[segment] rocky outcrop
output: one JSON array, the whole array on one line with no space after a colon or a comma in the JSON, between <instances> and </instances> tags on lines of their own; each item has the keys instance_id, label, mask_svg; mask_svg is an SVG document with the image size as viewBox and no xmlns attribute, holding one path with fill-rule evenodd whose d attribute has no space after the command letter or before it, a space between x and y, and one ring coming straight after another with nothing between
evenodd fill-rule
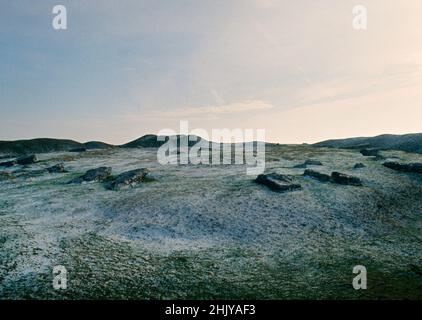
<instances>
[{"instance_id":1,"label":"rocky outcrop","mask_svg":"<svg viewBox=\"0 0 422 320\"><path fill-rule=\"evenodd\" d=\"M107 189L112 190L119 190L123 188L133 187L138 184L144 181L145 178L149 171L147 169L141 168L142 169L137 169L125 172L117 176L113 181L109 182L106 186Z\"/></svg>"},{"instance_id":2,"label":"rocky outcrop","mask_svg":"<svg viewBox=\"0 0 422 320\"><path fill-rule=\"evenodd\" d=\"M332 172L331 177L331 181L338 184L347 185L358 186L362 186L362 184L361 180L357 177L352 176L345 174L337 172Z\"/></svg>"},{"instance_id":3,"label":"rocky outcrop","mask_svg":"<svg viewBox=\"0 0 422 320\"><path fill-rule=\"evenodd\" d=\"M406 172L421 173L422 173L422 163L415 163L403 164L396 162L387 162L383 163L383 165L388 168L398 171Z\"/></svg>"},{"instance_id":4,"label":"rocky outcrop","mask_svg":"<svg viewBox=\"0 0 422 320\"><path fill-rule=\"evenodd\" d=\"M293 183L291 179L288 177L280 174L274 173L270 173L272 174L260 174L255 180L256 183L261 184L266 186L272 190L278 192L282 192L298 190L302 189L301 185Z\"/></svg>"},{"instance_id":5,"label":"rocky outcrop","mask_svg":"<svg viewBox=\"0 0 422 320\"><path fill-rule=\"evenodd\" d=\"M100 167L98 168L89 170L83 175L70 181L69 180L69 184L74 184L86 182L103 181L110 177L112 169L111 167Z\"/></svg>"},{"instance_id":6,"label":"rocky outcrop","mask_svg":"<svg viewBox=\"0 0 422 320\"><path fill-rule=\"evenodd\" d=\"M323 182L327 182L330 181L330 176L326 174L321 173L313 170L308 169L304 171L304 176L308 176L314 178Z\"/></svg>"}]
</instances>

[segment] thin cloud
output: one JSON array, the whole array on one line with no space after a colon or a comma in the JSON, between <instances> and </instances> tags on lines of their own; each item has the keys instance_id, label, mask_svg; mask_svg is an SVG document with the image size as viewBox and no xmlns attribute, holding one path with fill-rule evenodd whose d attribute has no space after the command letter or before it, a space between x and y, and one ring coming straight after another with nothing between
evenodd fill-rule
<instances>
[{"instance_id":1,"label":"thin cloud","mask_svg":"<svg viewBox=\"0 0 422 320\"><path fill-rule=\"evenodd\" d=\"M266 110L274 108L274 105L262 100L246 100L227 104L213 106L193 107L181 108L170 111L154 111L146 114L144 117L177 118L202 117L212 117L214 118L219 115L231 114L238 113L242 113L252 111Z\"/></svg>"}]
</instances>

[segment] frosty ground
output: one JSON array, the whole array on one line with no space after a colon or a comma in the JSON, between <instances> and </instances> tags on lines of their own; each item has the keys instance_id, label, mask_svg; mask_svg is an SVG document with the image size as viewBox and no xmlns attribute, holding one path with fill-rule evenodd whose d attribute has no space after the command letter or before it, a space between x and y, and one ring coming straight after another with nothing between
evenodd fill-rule
<instances>
[{"instance_id":1,"label":"frosty ground","mask_svg":"<svg viewBox=\"0 0 422 320\"><path fill-rule=\"evenodd\" d=\"M303 189L279 194L253 182L255 177L246 175L246 167L241 165L161 165L157 163L156 148L98 150L80 153L52 153L39 155L40 162L27 166L0 170L0 298L79 299L165 299L169 298L194 299L291 299L296 298L333 299L342 298L351 299L372 298L383 299L422 298L422 174L401 173L382 166L382 160L362 156L358 151L298 146L269 145L266 156L266 171L293 175ZM150 169L149 179L135 188L117 191L106 190L101 183L67 185L68 181L89 169L111 165L114 174L137 168ZM363 187L324 183L303 175L304 169L292 167L309 159L319 160L324 164L314 168L323 173L338 171L360 177ZM368 290L354 290L352 285L354 265L365 265L368 271ZM64 265L68 272L68 289L54 291L52 270L55 265ZM395 151L382 151L382 156L405 162L422 162L422 155ZM62 162L69 173L34 175L30 172ZM364 168L352 169L357 162L365 164Z\"/></svg>"}]
</instances>

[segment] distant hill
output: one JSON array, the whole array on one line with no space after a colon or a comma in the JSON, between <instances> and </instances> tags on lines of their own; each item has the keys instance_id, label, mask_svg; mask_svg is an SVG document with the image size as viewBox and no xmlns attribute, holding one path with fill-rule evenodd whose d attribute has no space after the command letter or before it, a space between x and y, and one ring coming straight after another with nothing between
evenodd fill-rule
<instances>
[{"instance_id":1,"label":"distant hill","mask_svg":"<svg viewBox=\"0 0 422 320\"><path fill-rule=\"evenodd\" d=\"M103 142L97 141L90 141L82 144L87 148L85 149L106 149L116 147L114 146Z\"/></svg>"},{"instance_id":2,"label":"distant hill","mask_svg":"<svg viewBox=\"0 0 422 320\"><path fill-rule=\"evenodd\" d=\"M89 149L101 149L113 147L113 146L102 142L98 142L94 141L85 143L80 143L73 140L64 139L42 138L35 139L26 140L6 141L0 141L0 154L17 155L37 153L57 152L62 151L68 151L74 149L84 148Z\"/></svg>"},{"instance_id":3,"label":"distant hill","mask_svg":"<svg viewBox=\"0 0 422 320\"><path fill-rule=\"evenodd\" d=\"M18 155L22 154L37 153L42 153L60 151L66 151L71 149L83 147L83 144L72 140L59 139L43 138L36 139L27 140L5 141L0 141L0 153L5 154Z\"/></svg>"},{"instance_id":4,"label":"distant hill","mask_svg":"<svg viewBox=\"0 0 422 320\"><path fill-rule=\"evenodd\" d=\"M127 143L119 146L119 147L124 148L128 148L147 147L159 147L166 142L157 141L157 136L152 134L148 134L141 137L137 139Z\"/></svg>"},{"instance_id":5,"label":"distant hill","mask_svg":"<svg viewBox=\"0 0 422 320\"><path fill-rule=\"evenodd\" d=\"M64 139L40 138L27 140L5 141L0 141L0 155L17 155L66 151L77 150L81 150L85 149L89 150L94 149L104 149L118 147L124 148L153 147L159 147L165 143L168 139L167 137L165 141L157 141L157 135L150 134L141 137L128 143L118 146L111 145L100 141L90 141L85 143L81 143L73 140ZM189 146L193 145L201 138L196 136L189 136L196 138L196 141L188 141ZM181 135L176 135L179 142ZM202 140L206 142L203 138Z\"/></svg>"},{"instance_id":6,"label":"distant hill","mask_svg":"<svg viewBox=\"0 0 422 320\"><path fill-rule=\"evenodd\" d=\"M161 146L166 142L168 138L164 141L157 141L157 136L152 134L148 134L130 142L119 146L116 146L99 141L93 141L82 143L73 140L63 139L41 138L27 140L5 141L0 141L0 155L16 155L42 153L52 152L69 151L73 149L104 149L117 147L124 148L137 148L141 147L148 148L156 148ZM394 135L386 134L374 137L363 137L343 139L329 140L313 144L316 147L321 147L359 149L367 148L400 150L409 152L422 153L422 133L416 134ZM200 138L204 143L208 143L208 141L197 136L189 136L197 139L193 141L189 141L189 146L194 145ZM178 142L180 141L181 135L177 135Z\"/></svg>"},{"instance_id":7,"label":"distant hill","mask_svg":"<svg viewBox=\"0 0 422 320\"><path fill-rule=\"evenodd\" d=\"M158 136L157 135L149 134L130 142L123 145L118 146L124 148L128 148L149 147L159 147L163 145L167 140L168 142L168 137L163 141L159 141L157 140ZM202 141L206 142L206 140L201 138L201 137L190 135L189 138L193 138L196 140L192 141L188 141L188 145L191 146L195 144L200 140L198 139L202 139ZM177 138L178 142L179 142L182 135L177 135Z\"/></svg>"},{"instance_id":8,"label":"distant hill","mask_svg":"<svg viewBox=\"0 0 422 320\"><path fill-rule=\"evenodd\" d=\"M422 133L417 133L415 134L409 134L399 135L385 134L373 137L362 137L343 139L329 140L320 142L312 145L318 147L340 148L351 149L361 149L366 148L400 150L408 152L422 153Z\"/></svg>"}]
</instances>

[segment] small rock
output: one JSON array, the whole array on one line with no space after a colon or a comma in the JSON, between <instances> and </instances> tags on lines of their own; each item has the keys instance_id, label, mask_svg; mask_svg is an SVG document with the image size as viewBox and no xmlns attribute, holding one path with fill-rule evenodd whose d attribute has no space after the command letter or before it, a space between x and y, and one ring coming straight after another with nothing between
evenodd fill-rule
<instances>
[{"instance_id":1,"label":"small rock","mask_svg":"<svg viewBox=\"0 0 422 320\"><path fill-rule=\"evenodd\" d=\"M341 173L337 172L332 172L331 177L331 181L332 181L339 184L346 185L358 186L362 186L362 183L360 179L356 177Z\"/></svg>"},{"instance_id":2,"label":"small rock","mask_svg":"<svg viewBox=\"0 0 422 320\"><path fill-rule=\"evenodd\" d=\"M383 163L383 165L388 168L399 171L408 172L418 173L422 173L422 163L415 163L403 164L396 162L387 162Z\"/></svg>"},{"instance_id":3,"label":"small rock","mask_svg":"<svg viewBox=\"0 0 422 320\"><path fill-rule=\"evenodd\" d=\"M20 157L16 160L17 164L21 165L25 165L32 164L38 161L37 156L35 155L28 155L30 156L26 156Z\"/></svg>"},{"instance_id":4,"label":"small rock","mask_svg":"<svg viewBox=\"0 0 422 320\"><path fill-rule=\"evenodd\" d=\"M60 163L46 169L49 173L61 173L68 172L64 169L64 165Z\"/></svg>"},{"instance_id":5,"label":"small rock","mask_svg":"<svg viewBox=\"0 0 422 320\"><path fill-rule=\"evenodd\" d=\"M356 163L353 168L356 169L367 167L362 163Z\"/></svg>"},{"instance_id":6,"label":"small rock","mask_svg":"<svg viewBox=\"0 0 422 320\"><path fill-rule=\"evenodd\" d=\"M306 160L304 164L306 165L310 165L321 166L323 165L320 161L309 159L307 160Z\"/></svg>"},{"instance_id":7,"label":"small rock","mask_svg":"<svg viewBox=\"0 0 422 320\"><path fill-rule=\"evenodd\" d=\"M309 176L317 179L321 181L326 182L330 181L330 176L326 174L321 173L313 170L308 169L304 171L304 176Z\"/></svg>"},{"instance_id":8,"label":"small rock","mask_svg":"<svg viewBox=\"0 0 422 320\"><path fill-rule=\"evenodd\" d=\"M70 181L69 180L69 184L76 183L88 182L97 181L103 181L108 178L111 174L112 168L110 167L100 167L98 168L89 170L83 175Z\"/></svg>"},{"instance_id":9,"label":"small rock","mask_svg":"<svg viewBox=\"0 0 422 320\"><path fill-rule=\"evenodd\" d=\"M295 165L293 168L307 168L308 165L318 166L322 166L323 165L320 161L309 159L307 160L302 164Z\"/></svg>"},{"instance_id":10,"label":"small rock","mask_svg":"<svg viewBox=\"0 0 422 320\"><path fill-rule=\"evenodd\" d=\"M379 154L379 150L377 149L364 149L360 150L360 153L364 156L380 156Z\"/></svg>"},{"instance_id":11,"label":"small rock","mask_svg":"<svg viewBox=\"0 0 422 320\"><path fill-rule=\"evenodd\" d=\"M281 192L291 191L298 190L302 189L301 185L292 183L291 179L290 178L280 174L274 173L270 174L260 174L255 180L256 183L260 184L265 185L274 191Z\"/></svg>"},{"instance_id":12,"label":"small rock","mask_svg":"<svg viewBox=\"0 0 422 320\"><path fill-rule=\"evenodd\" d=\"M125 172L119 175L111 182L107 185L106 186L107 189L112 190L119 190L126 187L133 187L144 180L149 171L144 168L140 168L142 169L137 169Z\"/></svg>"}]
</instances>

